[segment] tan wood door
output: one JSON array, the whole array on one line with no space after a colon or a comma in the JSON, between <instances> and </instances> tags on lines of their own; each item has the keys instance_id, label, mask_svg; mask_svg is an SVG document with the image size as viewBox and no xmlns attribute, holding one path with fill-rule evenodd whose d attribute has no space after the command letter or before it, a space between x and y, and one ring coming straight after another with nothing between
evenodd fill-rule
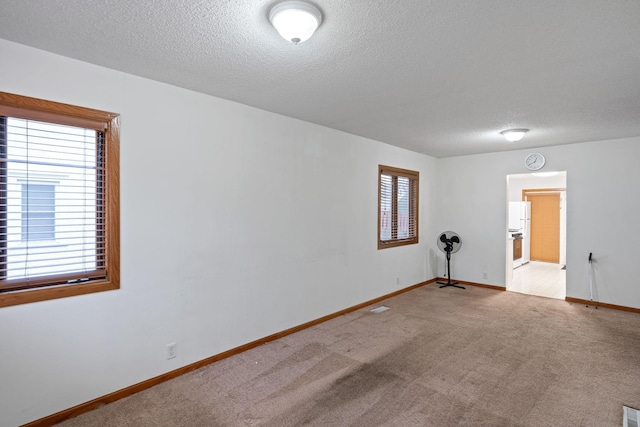
<instances>
[{"instance_id":1,"label":"tan wood door","mask_svg":"<svg viewBox=\"0 0 640 427\"><path fill-rule=\"evenodd\" d=\"M559 263L560 253L560 193L539 193L533 194L529 193L526 197L531 203L530 240L530 259L533 261L539 261L555 263Z\"/></svg>"}]
</instances>

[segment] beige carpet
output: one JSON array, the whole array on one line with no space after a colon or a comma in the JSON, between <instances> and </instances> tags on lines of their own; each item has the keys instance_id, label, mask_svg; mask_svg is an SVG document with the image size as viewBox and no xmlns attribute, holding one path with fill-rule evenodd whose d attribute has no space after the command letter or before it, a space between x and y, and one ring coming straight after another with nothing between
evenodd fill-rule
<instances>
[{"instance_id":1,"label":"beige carpet","mask_svg":"<svg viewBox=\"0 0 640 427\"><path fill-rule=\"evenodd\" d=\"M92 426L476 426L622 426L623 405L640 408L640 315L613 310L588 308L558 300L472 287L463 290L429 285L382 302L391 309L375 315L365 308L201 369L63 423L63 427Z\"/></svg>"}]
</instances>

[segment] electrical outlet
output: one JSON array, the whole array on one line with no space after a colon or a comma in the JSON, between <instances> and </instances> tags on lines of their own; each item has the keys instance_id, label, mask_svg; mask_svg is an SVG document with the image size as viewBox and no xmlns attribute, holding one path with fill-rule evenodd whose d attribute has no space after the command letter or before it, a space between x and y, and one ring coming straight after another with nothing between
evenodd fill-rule
<instances>
[{"instance_id":1,"label":"electrical outlet","mask_svg":"<svg viewBox=\"0 0 640 427\"><path fill-rule=\"evenodd\" d=\"M177 355L177 345L175 342L167 345L167 359L171 359L176 357Z\"/></svg>"},{"instance_id":2,"label":"electrical outlet","mask_svg":"<svg viewBox=\"0 0 640 427\"><path fill-rule=\"evenodd\" d=\"M400 283L400 279L398 276L396 279L396 285L399 285Z\"/></svg>"},{"instance_id":3,"label":"electrical outlet","mask_svg":"<svg viewBox=\"0 0 640 427\"><path fill-rule=\"evenodd\" d=\"M483 272L483 279L488 279L488 275L487 272Z\"/></svg>"}]
</instances>

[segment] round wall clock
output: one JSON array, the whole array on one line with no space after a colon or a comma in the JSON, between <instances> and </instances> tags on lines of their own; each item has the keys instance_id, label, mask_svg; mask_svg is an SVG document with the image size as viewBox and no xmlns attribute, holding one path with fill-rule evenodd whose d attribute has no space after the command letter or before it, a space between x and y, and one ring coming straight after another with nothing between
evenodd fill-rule
<instances>
[{"instance_id":1,"label":"round wall clock","mask_svg":"<svg viewBox=\"0 0 640 427\"><path fill-rule=\"evenodd\" d=\"M538 153L533 153L529 155L528 155L525 160L525 166L530 170L538 170L542 168L545 164L545 158L542 154Z\"/></svg>"}]
</instances>

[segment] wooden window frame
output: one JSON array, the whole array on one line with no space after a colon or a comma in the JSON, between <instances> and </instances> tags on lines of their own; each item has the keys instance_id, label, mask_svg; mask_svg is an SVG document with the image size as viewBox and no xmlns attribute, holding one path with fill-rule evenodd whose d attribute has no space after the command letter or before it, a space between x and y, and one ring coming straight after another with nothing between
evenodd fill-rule
<instances>
[{"instance_id":1,"label":"wooden window frame","mask_svg":"<svg viewBox=\"0 0 640 427\"><path fill-rule=\"evenodd\" d=\"M104 164L104 178L96 190L100 196L97 203L103 215L98 215L99 221L104 221L104 232L97 238L104 239L104 265L105 273L103 277L78 282L68 281L63 277L51 275L42 280L34 281L34 286L14 290L0 279L0 307L10 306L111 290L120 289L120 217L119 194L119 157L120 123L119 114L24 96L4 92L0 92L0 117L11 117L100 130L104 137L100 142L100 159ZM0 258L6 256L4 248L0 242ZM0 185L0 193L6 192L6 188ZM0 227L7 220L0 217ZM0 167L5 168L3 160Z\"/></svg>"},{"instance_id":2,"label":"wooden window frame","mask_svg":"<svg viewBox=\"0 0 640 427\"><path fill-rule=\"evenodd\" d=\"M378 176L378 220L377 231L378 249L382 249L407 245L417 244L419 240L419 232L418 228L419 218L419 172L405 169L382 165L379 165ZM397 238L398 226L398 214L397 197L394 195L397 194L397 182L399 176L410 179L410 187L409 228L414 231L413 235L408 238ZM382 228L382 175L387 175L392 177L392 208L391 212L392 222L391 227L393 237L389 240L382 240L381 232Z\"/></svg>"}]
</instances>

